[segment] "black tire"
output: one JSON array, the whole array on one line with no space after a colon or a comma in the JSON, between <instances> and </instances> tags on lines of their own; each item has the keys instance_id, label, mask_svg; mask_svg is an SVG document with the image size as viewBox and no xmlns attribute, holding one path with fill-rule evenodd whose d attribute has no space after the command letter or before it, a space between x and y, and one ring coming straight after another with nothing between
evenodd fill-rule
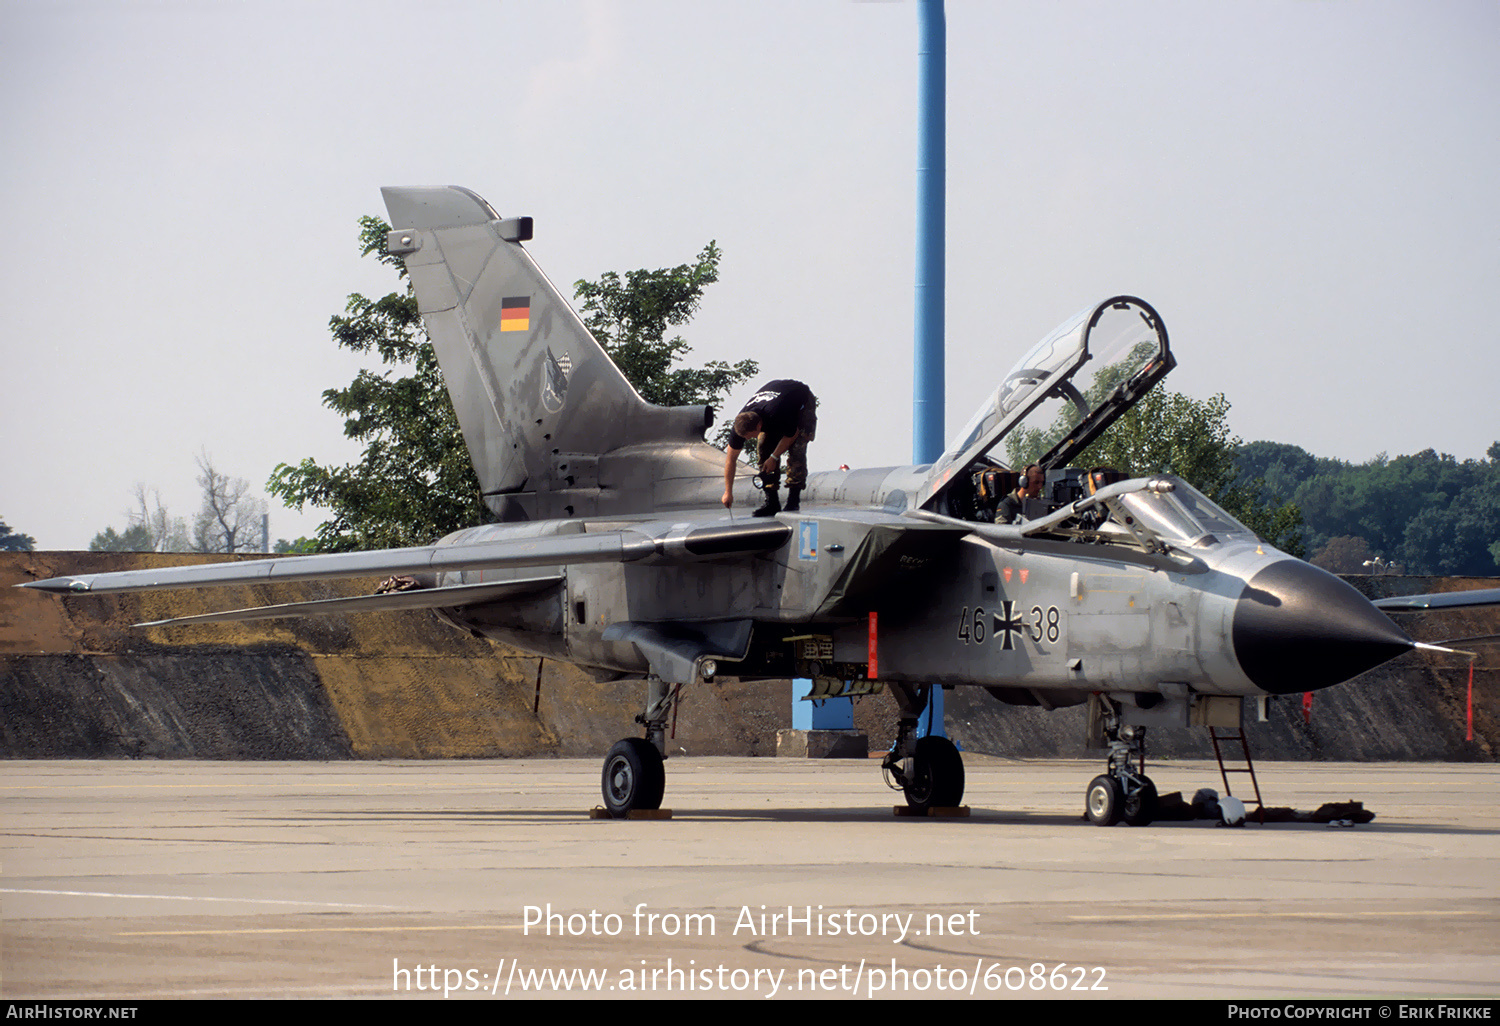
<instances>
[{"instance_id":1,"label":"black tire","mask_svg":"<svg viewBox=\"0 0 1500 1026\"><path fill-rule=\"evenodd\" d=\"M907 803L912 810L925 813L928 809L954 807L962 802L965 783L964 767L961 755L948 737L926 736L917 740L914 757L913 781L904 791Z\"/></svg>"},{"instance_id":2,"label":"black tire","mask_svg":"<svg viewBox=\"0 0 1500 1026\"><path fill-rule=\"evenodd\" d=\"M1147 826L1154 820L1159 807L1158 792L1153 782L1148 778L1142 778L1142 786L1135 794L1125 798L1122 811L1123 821L1132 826Z\"/></svg>"},{"instance_id":3,"label":"black tire","mask_svg":"<svg viewBox=\"0 0 1500 1026\"><path fill-rule=\"evenodd\" d=\"M1110 826L1119 822L1123 814L1124 801L1123 788L1113 776L1101 775L1092 780L1086 792L1086 818L1098 826Z\"/></svg>"},{"instance_id":4,"label":"black tire","mask_svg":"<svg viewBox=\"0 0 1500 1026\"><path fill-rule=\"evenodd\" d=\"M603 763L602 790L605 807L613 818L622 818L629 812L636 809L651 810L660 808L664 793L665 775L663 757L654 745L642 738L625 738L613 745Z\"/></svg>"}]
</instances>

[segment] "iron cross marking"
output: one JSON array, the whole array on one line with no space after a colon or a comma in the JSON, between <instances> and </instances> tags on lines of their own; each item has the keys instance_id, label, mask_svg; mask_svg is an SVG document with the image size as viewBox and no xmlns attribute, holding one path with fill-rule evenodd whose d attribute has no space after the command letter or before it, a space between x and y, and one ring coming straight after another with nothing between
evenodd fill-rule
<instances>
[{"instance_id":1,"label":"iron cross marking","mask_svg":"<svg viewBox=\"0 0 1500 1026\"><path fill-rule=\"evenodd\" d=\"M1003 633L1002 650L1013 650L1017 648L1019 641L1025 634L1023 619L1013 613L1014 602L1006 599L1003 603L1003 619L1001 613L994 614L994 633L999 634Z\"/></svg>"}]
</instances>

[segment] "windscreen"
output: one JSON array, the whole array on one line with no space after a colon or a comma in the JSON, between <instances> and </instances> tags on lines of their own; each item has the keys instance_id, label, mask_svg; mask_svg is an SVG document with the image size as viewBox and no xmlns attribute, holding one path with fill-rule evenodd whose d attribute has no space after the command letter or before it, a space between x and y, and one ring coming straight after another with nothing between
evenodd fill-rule
<instances>
[{"instance_id":1,"label":"windscreen","mask_svg":"<svg viewBox=\"0 0 1500 1026\"><path fill-rule=\"evenodd\" d=\"M1134 520L1135 524L1168 544L1191 545L1208 536L1221 540L1232 535L1255 535L1252 531L1181 478L1172 477L1174 488L1171 492L1137 491L1121 496L1116 500Z\"/></svg>"}]
</instances>

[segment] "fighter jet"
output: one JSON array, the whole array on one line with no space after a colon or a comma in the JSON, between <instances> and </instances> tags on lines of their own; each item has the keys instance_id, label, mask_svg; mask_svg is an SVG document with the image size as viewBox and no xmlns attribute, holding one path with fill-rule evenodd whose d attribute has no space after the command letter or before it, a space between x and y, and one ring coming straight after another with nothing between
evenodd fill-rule
<instances>
[{"instance_id":1,"label":"fighter jet","mask_svg":"<svg viewBox=\"0 0 1500 1026\"><path fill-rule=\"evenodd\" d=\"M679 689L729 674L744 679L811 678L822 697L889 689L899 709L898 738L883 764L915 811L960 804L964 785L963 759L949 739L916 729L934 687L981 687L1002 702L1052 709L1091 702L1091 720L1111 748L1106 770L1086 788L1086 813L1097 824L1150 822L1156 807L1155 787L1142 771L1147 728L1239 723L1243 700L1327 688L1415 647L1413 640L1344 581L1275 549L1181 478L1073 468L1069 462L1174 367L1163 318L1143 300L1121 295L1084 309L1021 358L947 451L932 464L810 474L799 511L760 520L732 517L720 503L724 454L703 440L715 417L711 407L658 408L641 399L522 245L533 236L531 218L505 218L467 188L385 188L392 226L387 251L403 257L494 522L457 532L429 546L56 578L21 585L65 595L403 575L406 590L212 613L140 626L427 608L454 628L582 667L600 680L643 679L642 730L610 748L601 774L604 805L613 816L660 807L664 794L665 727ZM1007 524L995 520L1026 459L1043 467L1047 485ZM749 468L735 479L736 502L752 504L756 491Z\"/></svg>"}]
</instances>

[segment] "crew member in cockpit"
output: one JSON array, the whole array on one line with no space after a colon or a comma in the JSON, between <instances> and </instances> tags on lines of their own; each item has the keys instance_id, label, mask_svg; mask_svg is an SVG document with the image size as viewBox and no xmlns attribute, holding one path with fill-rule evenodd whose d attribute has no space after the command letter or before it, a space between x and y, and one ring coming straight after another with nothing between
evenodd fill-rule
<instances>
[{"instance_id":1,"label":"crew member in cockpit","mask_svg":"<svg viewBox=\"0 0 1500 1026\"><path fill-rule=\"evenodd\" d=\"M1113 468L1105 467L1095 467L1087 473L1087 496L1093 496L1102 488L1126 479L1127 475ZM1079 517L1080 526L1087 530L1098 530L1110 517L1109 510L1100 504L1085 511Z\"/></svg>"},{"instance_id":2,"label":"crew member in cockpit","mask_svg":"<svg viewBox=\"0 0 1500 1026\"><path fill-rule=\"evenodd\" d=\"M1005 524L1013 523L1022 515L1025 499L1035 499L1041 496L1044 483L1044 473L1037 464L1029 464L1024 470L1017 488L1002 498L997 505L994 522Z\"/></svg>"}]
</instances>

